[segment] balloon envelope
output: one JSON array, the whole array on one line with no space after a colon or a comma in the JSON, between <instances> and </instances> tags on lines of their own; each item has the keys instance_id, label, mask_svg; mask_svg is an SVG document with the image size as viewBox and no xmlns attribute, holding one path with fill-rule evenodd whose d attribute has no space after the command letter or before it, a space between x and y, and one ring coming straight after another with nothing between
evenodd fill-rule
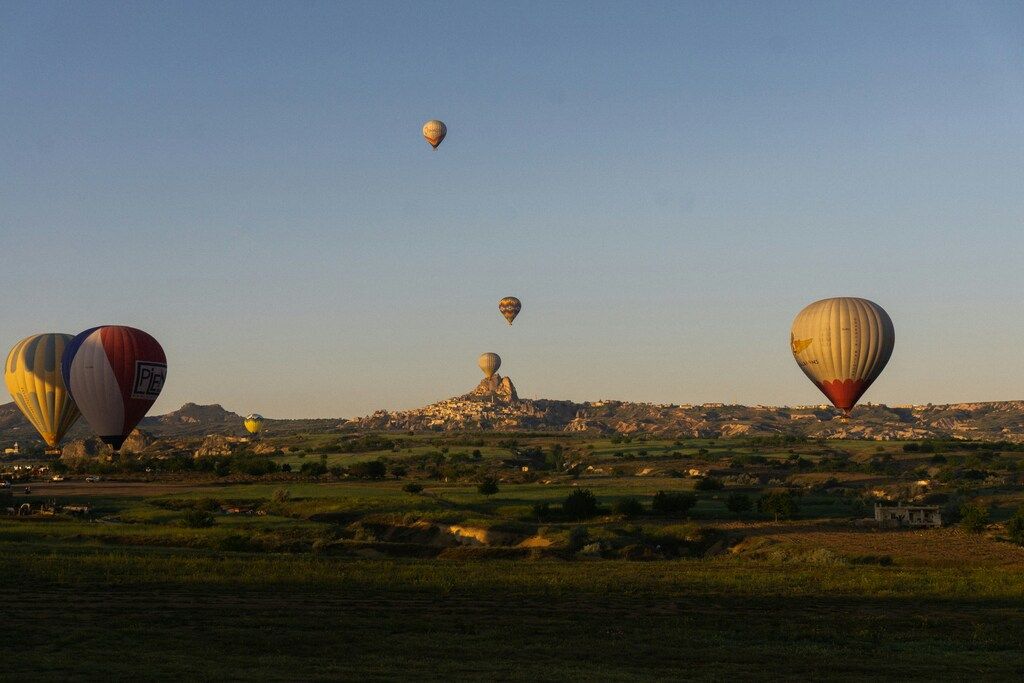
<instances>
[{"instance_id":1,"label":"balloon envelope","mask_svg":"<svg viewBox=\"0 0 1024 683\"><path fill-rule=\"evenodd\" d=\"M514 320L521 310L522 305L519 299L515 297L505 297L499 301L499 310L511 326Z\"/></svg>"},{"instance_id":2,"label":"balloon envelope","mask_svg":"<svg viewBox=\"0 0 1024 683\"><path fill-rule=\"evenodd\" d=\"M488 352L481 355L478 360L478 365L488 379L492 377L497 371L501 364L501 360L497 353Z\"/></svg>"},{"instance_id":3,"label":"balloon envelope","mask_svg":"<svg viewBox=\"0 0 1024 683\"><path fill-rule=\"evenodd\" d=\"M436 150L446 136L447 130L446 126L441 120L430 120L423 125L422 132L423 136L432 147Z\"/></svg>"},{"instance_id":4,"label":"balloon envelope","mask_svg":"<svg viewBox=\"0 0 1024 683\"><path fill-rule=\"evenodd\" d=\"M123 326L101 326L84 331L71 340L65 349L62 360L62 371L65 382L83 415L97 436L117 450L153 404L163 388L167 368L165 354L159 343L145 331Z\"/></svg>"},{"instance_id":5,"label":"balloon envelope","mask_svg":"<svg viewBox=\"0 0 1024 683\"><path fill-rule=\"evenodd\" d=\"M247 416L244 421L245 428L251 435L257 435L262 430L264 419L261 415L253 413Z\"/></svg>"},{"instance_id":6,"label":"balloon envelope","mask_svg":"<svg viewBox=\"0 0 1024 683\"><path fill-rule=\"evenodd\" d=\"M863 394L884 369L893 351L895 335L892 321L882 308L869 300L850 297L824 299L809 305L796 316L791 329L791 349L798 365L836 407L848 414Z\"/></svg>"},{"instance_id":7,"label":"balloon envelope","mask_svg":"<svg viewBox=\"0 0 1024 683\"><path fill-rule=\"evenodd\" d=\"M15 403L50 448L55 448L80 415L78 408L67 390L61 372L61 358L65 348L72 338L69 334L47 333L27 337L14 346L7 357L5 368L5 380L9 391Z\"/></svg>"}]
</instances>

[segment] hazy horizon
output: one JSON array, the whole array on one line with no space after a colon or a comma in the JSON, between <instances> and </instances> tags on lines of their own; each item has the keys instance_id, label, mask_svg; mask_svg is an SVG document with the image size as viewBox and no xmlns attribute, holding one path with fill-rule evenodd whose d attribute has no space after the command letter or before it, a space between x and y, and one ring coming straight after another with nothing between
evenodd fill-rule
<instances>
[{"instance_id":1,"label":"hazy horizon","mask_svg":"<svg viewBox=\"0 0 1024 683\"><path fill-rule=\"evenodd\" d=\"M169 413L188 401L274 417L345 417L408 409L467 392L480 380L476 356L495 350L523 398L811 406L826 401L795 364L789 350L789 324L805 305L827 296L863 296L885 307L896 327L895 353L863 402L917 404L1020 399L1024 201L1024 5L1017 3L783 3L768 5L647 3L642 12L618 3L239 4L81 4L9 2L0 5L0 223L5 259L0 350L37 331L77 332L104 322L133 325L154 334L168 354L168 382L151 415ZM420 137L420 126L431 117L446 121L449 136L435 153ZM506 294L520 297L524 311L510 328L496 308Z\"/></svg>"}]
</instances>

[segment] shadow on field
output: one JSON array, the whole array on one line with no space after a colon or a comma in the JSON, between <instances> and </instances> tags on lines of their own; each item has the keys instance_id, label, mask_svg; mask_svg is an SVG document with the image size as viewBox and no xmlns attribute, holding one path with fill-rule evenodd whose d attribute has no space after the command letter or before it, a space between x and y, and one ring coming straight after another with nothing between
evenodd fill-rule
<instances>
[{"instance_id":1,"label":"shadow on field","mask_svg":"<svg viewBox=\"0 0 1024 683\"><path fill-rule=\"evenodd\" d=\"M11 678L117 677L123 676L295 680L353 678L452 678L609 679L661 678L898 677L904 679L947 679L979 675L1010 677L1024 664L1017 637L1024 629L1020 605L981 601L883 599L595 594L553 594L468 590L443 591L394 586L349 591L280 585L263 588L120 586L105 589L55 586L0 590L0 599L17 627L8 630L7 646L32 655L8 658L4 672Z\"/></svg>"}]
</instances>

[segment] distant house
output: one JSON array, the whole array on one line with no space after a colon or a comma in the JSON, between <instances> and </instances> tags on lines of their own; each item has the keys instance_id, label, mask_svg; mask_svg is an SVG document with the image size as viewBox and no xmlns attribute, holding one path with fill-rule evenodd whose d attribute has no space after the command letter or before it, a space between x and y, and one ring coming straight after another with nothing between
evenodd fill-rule
<instances>
[{"instance_id":1,"label":"distant house","mask_svg":"<svg viewBox=\"0 0 1024 683\"><path fill-rule=\"evenodd\" d=\"M13 447L4 449L4 455L16 455L20 454L20 445L16 442Z\"/></svg>"},{"instance_id":2,"label":"distant house","mask_svg":"<svg viewBox=\"0 0 1024 683\"><path fill-rule=\"evenodd\" d=\"M940 510L939 506L912 506L904 505L888 506L875 503L875 521L883 528L921 528L938 527L942 526Z\"/></svg>"}]
</instances>

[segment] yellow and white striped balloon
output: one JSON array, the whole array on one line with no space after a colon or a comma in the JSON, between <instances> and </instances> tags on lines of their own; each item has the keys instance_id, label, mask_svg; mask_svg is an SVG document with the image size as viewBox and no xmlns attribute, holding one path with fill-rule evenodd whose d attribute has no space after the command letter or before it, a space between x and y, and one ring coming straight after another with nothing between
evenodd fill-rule
<instances>
[{"instance_id":1,"label":"yellow and white striped balloon","mask_svg":"<svg viewBox=\"0 0 1024 683\"><path fill-rule=\"evenodd\" d=\"M797 315L791 328L791 349L798 365L836 407L848 414L863 394L884 369L893 351L895 336L893 324L887 313L878 305L866 299L850 297L826 299L810 304Z\"/></svg>"},{"instance_id":2,"label":"yellow and white striped balloon","mask_svg":"<svg viewBox=\"0 0 1024 683\"><path fill-rule=\"evenodd\" d=\"M71 334L46 333L27 337L14 346L7 357L5 368L5 383L16 405L35 428L49 447L54 449L81 414L66 387L61 372L61 358L66 345L73 339Z\"/></svg>"}]
</instances>

